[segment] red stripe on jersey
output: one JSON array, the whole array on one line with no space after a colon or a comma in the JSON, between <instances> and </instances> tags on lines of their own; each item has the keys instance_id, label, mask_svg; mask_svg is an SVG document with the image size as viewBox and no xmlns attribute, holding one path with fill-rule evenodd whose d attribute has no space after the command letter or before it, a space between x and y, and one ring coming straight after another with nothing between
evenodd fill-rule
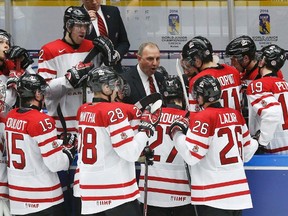
<instances>
[{"instance_id":1,"label":"red stripe on jersey","mask_svg":"<svg viewBox=\"0 0 288 216\"><path fill-rule=\"evenodd\" d=\"M276 105L276 106L280 104L277 102L273 103L270 103L266 106L262 108L258 109L257 113L260 117L262 112L262 111Z\"/></svg>"},{"instance_id":2,"label":"red stripe on jersey","mask_svg":"<svg viewBox=\"0 0 288 216\"><path fill-rule=\"evenodd\" d=\"M74 181L74 185L78 185L79 183L79 179Z\"/></svg>"},{"instance_id":3,"label":"red stripe on jersey","mask_svg":"<svg viewBox=\"0 0 288 216\"><path fill-rule=\"evenodd\" d=\"M136 184L136 179L132 179L134 180L128 182L117 184L100 185L82 185L81 183L80 188L83 189L101 189L116 188L116 189L118 188L127 187L133 185L135 182Z\"/></svg>"},{"instance_id":4,"label":"red stripe on jersey","mask_svg":"<svg viewBox=\"0 0 288 216\"><path fill-rule=\"evenodd\" d=\"M6 182L0 182L0 186L3 187L3 186L7 187L8 185L8 183Z\"/></svg>"},{"instance_id":5,"label":"red stripe on jersey","mask_svg":"<svg viewBox=\"0 0 288 216\"><path fill-rule=\"evenodd\" d=\"M23 187L9 184L9 189L12 189L20 191L31 192L43 192L55 190L59 188L61 188L61 184L59 184L49 187L34 188L28 187Z\"/></svg>"},{"instance_id":6,"label":"red stripe on jersey","mask_svg":"<svg viewBox=\"0 0 288 216\"><path fill-rule=\"evenodd\" d=\"M51 143L52 142L58 138L55 136L53 137L52 137L43 141L44 142L39 142L38 145L40 147L42 147L46 145Z\"/></svg>"},{"instance_id":7,"label":"red stripe on jersey","mask_svg":"<svg viewBox=\"0 0 288 216\"><path fill-rule=\"evenodd\" d=\"M269 97L273 97L273 94L269 94L267 95L263 95L262 97L258 98L251 103L252 107L253 106L258 103L265 99L265 98Z\"/></svg>"},{"instance_id":8,"label":"red stripe on jersey","mask_svg":"<svg viewBox=\"0 0 288 216\"><path fill-rule=\"evenodd\" d=\"M60 146L56 148L51 150L51 151L41 154L43 158L44 157L49 157L51 155L60 151L62 151L62 147Z\"/></svg>"},{"instance_id":9,"label":"red stripe on jersey","mask_svg":"<svg viewBox=\"0 0 288 216\"><path fill-rule=\"evenodd\" d=\"M197 101L195 100L189 100L189 104L197 104Z\"/></svg>"},{"instance_id":10,"label":"red stripe on jersey","mask_svg":"<svg viewBox=\"0 0 288 216\"><path fill-rule=\"evenodd\" d=\"M0 193L0 197L2 198L6 198L9 199L9 195L7 194Z\"/></svg>"},{"instance_id":11,"label":"red stripe on jersey","mask_svg":"<svg viewBox=\"0 0 288 216\"><path fill-rule=\"evenodd\" d=\"M243 135L243 137L245 137L246 138L250 133L248 129Z\"/></svg>"},{"instance_id":12,"label":"red stripe on jersey","mask_svg":"<svg viewBox=\"0 0 288 216\"><path fill-rule=\"evenodd\" d=\"M49 203L53 202L52 203L60 200L63 199L63 194L59 195L61 196L50 198L41 198L43 199L37 198L33 199L25 198L21 198L17 197L9 196L9 199L15 201L20 202L24 202L39 203Z\"/></svg>"},{"instance_id":13,"label":"red stripe on jersey","mask_svg":"<svg viewBox=\"0 0 288 216\"><path fill-rule=\"evenodd\" d=\"M147 191L152 192L167 194L176 195L189 196L191 195L190 191L186 192L188 191L181 191L169 190L165 189L153 188L148 187L147 190ZM144 191L144 188L143 187L139 187L140 192L141 191Z\"/></svg>"},{"instance_id":14,"label":"red stripe on jersey","mask_svg":"<svg viewBox=\"0 0 288 216\"><path fill-rule=\"evenodd\" d=\"M39 68L38 71L38 73L48 73L53 75L57 75L57 71L46 68Z\"/></svg>"},{"instance_id":15,"label":"red stripe on jersey","mask_svg":"<svg viewBox=\"0 0 288 216\"><path fill-rule=\"evenodd\" d=\"M110 136L115 136L115 135L120 133L131 128L131 127L132 126L128 125L124 127L114 131L110 133Z\"/></svg>"},{"instance_id":16,"label":"red stripe on jersey","mask_svg":"<svg viewBox=\"0 0 288 216\"><path fill-rule=\"evenodd\" d=\"M240 192L229 193L215 196L205 197L193 197L193 194L191 200L194 201L198 202L201 201L201 202L208 201L223 199L233 197L247 195L251 194L250 193L250 191L248 190L244 191L240 191Z\"/></svg>"},{"instance_id":17,"label":"red stripe on jersey","mask_svg":"<svg viewBox=\"0 0 288 216\"><path fill-rule=\"evenodd\" d=\"M148 176L148 180L158 181L172 183L185 184L189 184L188 181L188 180L175 179L167 178L152 176ZM144 181L144 176L142 175L140 175L140 179L143 179Z\"/></svg>"},{"instance_id":18,"label":"red stripe on jersey","mask_svg":"<svg viewBox=\"0 0 288 216\"><path fill-rule=\"evenodd\" d=\"M79 173L79 168L76 168L75 172L76 173L74 174Z\"/></svg>"},{"instance_id":19,"label":"red stripe on jersey","mask_svg":"<svg viewBox=\"0 0 288 216\"><path fill-rule=\"evenodd\" d=\"M81 196L81 200L86 201L90 201L107 200L115 200L128 199L133 197L139 194L139 190L137 190L132 193L123 195L113 196L90 196L92 197L85 196Z\"/></svg>"},{"instance_id":20,"label":"red stripe on jersey","mask_svg":"<svg viewBox=\"0 0 288 216\"><path fill-rule=\"evenodd\" d=\"M198 158L200 160L205 157L201 155L200 155L193 151L190 151L190 154L194 157Z\"/></svg>"},{"instance_id":21,"label":"red stripe on jersey","mask_svg":"<svg viewBox=\"0 0 288 216\"><path fill-rule=\"evenodd\" d=\"M131 138L127 138L117 143L112 144L113 147L116 148L121 146L127 143L132 141L133 139L133 137L129 137Z\"/></svg>"},{"instance_id":22,"label":"red stripe on jersey","mask_svg":"<svg viewBox=\"0 0 288 216\"><path fill-rule=\"evenodd\" d=\"M242 179L233 181L219 183L215 184L207 185L197 186L193 185L190 187L194 190L199 190L208 189L219 188L221 187L234 185L239 184L247 183L247 179Z\"/></svg>"},{"instance_id":23,"label":"red stripe on jersey","mask_svg":"<svg viewBox=\"0 0 288 216\"><path fill-rule=\"evenodd\" d=\"M282 147L273 149L263 149L264 152L269 153L276 153L284 151L287 151L288 150L288 146L284 146L286 147Z\"/></svg>"},{"instance_id":24,"label":"red stripe on jersey","mask_svg":"<svg viewBox=\"0 0 288 216\"><path fill-rule=\"evenodd\" d=\"M73 132L77 133L79 131L74 127L70 128L67 128L67 132ZM65 129L57 127L56 130L57 128L57 132L61 133L65 131L63 130Z\"/></svg>"},{"instance_id":25,"label":"red stripe on jersey","mask_svg":"<svg viewBox=\"0 0 288 216\"><path fill-rule=\"evenodd\" d=\"M205 149L208 149L209 147L209 146L203 143L196 140L192 139L188 137L186 137L186 141L187 141L193 145L197 145Z\"/></svg>"},{"instance_id":26,"label":"red stripe on jersey","mask_svg":"<svg viewBox=\"0 0 288 216\"><path fill-rule=\"evenodd\" d=\"M247 141L248 142L244 143L244 147L248 146L248 144L249 146L251 142L249 141L251 140Z\"/></svg>"}]
</instances>

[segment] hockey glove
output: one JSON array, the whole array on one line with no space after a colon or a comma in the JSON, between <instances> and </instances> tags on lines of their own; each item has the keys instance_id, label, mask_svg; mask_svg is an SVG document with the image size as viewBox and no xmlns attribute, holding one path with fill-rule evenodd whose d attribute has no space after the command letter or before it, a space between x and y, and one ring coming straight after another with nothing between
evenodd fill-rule
<instances>
[{"instance_id":1,"label":"hockey glove","mask_svg":"<svg viewBox=\"0 0 288 216\"><path fill-rule=\"evenodd\" d=\"M34 61L33 60L30 56L26 49L23 48L18 46L12 46L9 50L5 51L5 55L7 59L15 60L15 62L18 58L20 60L20 64L22 70L23 69L25 70L29 65L33 64Z\"/></svg>"},{"instance_id":2,"label":"hockey glove","mask_svg":"<svg viewBox=\"0 0 288 216\"><path fill-rule=\"evenodd\" d=\"M62 133L59 138L68 143L63 143L62 147L62 151L68 156L70 164L72 164L72 163L74 159L75 153L76 155L76 151L78 144L78 140L76 135L69 133L67 134L66 138L63 136L66 136Z\"/></svg>"},{"instance_id":3,"label":"hockey glove","mask_svg":"<svg viewBox=\"0 0 288 216\"><path fill-rule=\"evenodd\" d=\"M107 66L112 66L116 64L120 59L120 55L115 49L114 51L114 46L110 39L106 37L102 36L96 37L93 41L94 46L103 54L104 58L104 64Z\"/></svg>"},{"instance_id":4,"label":"hockey glove","mask_svg":"<svg viewBox=\"0 0 288 216\"><path fill-rule=\"evenodd\" d=\"M146 132L147 136L150 137L154 135L154 132L160 120L161 114L161 112L162 100L158 100L153 104L146 107L141 117L140 124L138 128L138 131L142 131Z\"/></svg>"},{"instance_id":5,"label":"hockey glove","mask_svg":"<svg viewBox=\"0 0 288 216\"><path fill-rule=\"evenodd\" d=\"M259 142L259 140L261 132L260 130L259 130L255 133L256 134L251 137L256 140L258 143L258 148L255 154L264 154L265 152L265 146L261 145Z\"/></svg>"},{"instance_id":6,"label":"hockey glove","mask_svg":"<svg viewBox=\"0 0 288 216\"><path fill-rule=\"evenodd\" d=\"M153 165L154 161L153 163L154 157L154 150L149 147L151 146L146 146L143 150L143 154L145 157L146 163L149 165Z\"/></svg>"},{"instance_id":7,"label":"hockey glove","mask_svg":"<svg viewBox=\"0 0 288 216\"><path fill-rule=\"evenodd\" d=\"M79 62L77 65L68 70L66 74L65 75L67 79L74 88L76 88L81 87L85 79L86 80L88 76L88 73L93 67L94 66L92 62L87 63Z\"/></svg>"},{"instance_id":8,"label":"hockey glove","mask_svg":"<svg viewBox=\"0 0 288 216\"><path fill-rule=\"evenodd\" d=\"M8 200L2 199L0 199L0 215L3 216L11 216L9 207Z\"/></svg>"},{"instance_id":9,"label":"hockey glove","mask_svg":"<svg viewBox=\"0 0 288 216\"><path fill-rule=\"evenodd\" d=\"M179 131L186 135L189 125L189 121L188 117L181 117L175 120L174 121L169 128L169 132L168 132L171 139L172 141L174 136L174 135Z\"/></svg>"}]
</instances>

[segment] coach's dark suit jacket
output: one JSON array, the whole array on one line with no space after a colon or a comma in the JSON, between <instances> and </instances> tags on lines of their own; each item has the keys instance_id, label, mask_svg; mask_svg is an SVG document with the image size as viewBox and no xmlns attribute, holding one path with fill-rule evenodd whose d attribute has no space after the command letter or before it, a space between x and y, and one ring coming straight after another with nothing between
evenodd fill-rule
<instances>
[{"instance_id":1,"label":"coach's dark suit jacket","mask_svg":"<svg viewBox=\"0 0 288 216\"><path fill-rule=\"evenodd\" d=\"M146 96L146 93L141 79L139 74L137 70L137 66L134 66L122 74L123 78L127 81L130 86L131 90L131 93L129 97L124 98L123 102L131 104L134 104L141 99ZM164 77L161 73L157 72L154 75L159 89L160 91L164 78Z\"/></svg>"},{"instance_id":2,"label":"coach's dark suit jacket","mask_svg":"<svg viewBox=\"0 0 288 216\"><path fill-rule=\"evenodd\" d=\"M119 53L122 59L125 54L129 51L130 45L127 35L127 33L122 19L118 7L113 6L101 5L101 9L103 13L107 25L108 31L108 36L109 38L112 42L114 46L115 50L117 50ZM85 37L88 38L86 39L92 40L97 37L94 27L93 26L91 33ZM119 61L118 66L117 64L115 68L117 71L121 68L118 67L121 67L121 63Z\"/></svg>"}]
</instances>

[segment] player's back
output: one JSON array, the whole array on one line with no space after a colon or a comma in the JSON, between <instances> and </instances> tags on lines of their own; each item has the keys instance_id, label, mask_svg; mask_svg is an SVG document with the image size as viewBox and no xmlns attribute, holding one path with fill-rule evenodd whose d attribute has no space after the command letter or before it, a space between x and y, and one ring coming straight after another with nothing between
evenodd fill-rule
<instances>
[{"instance_id":1,"label":"player's back","mask_svg":"<svg viewBox=\"0 0 288 216\"><path fill-rule=\"evenodd\" d=\"M193 85L196 80L201 77L206 75L210 75L215 77L216 78L217 78L221 85L221 88L222 92L220 101L221 103L224 107L228 107L236 109L240 111L241 107L240 104L242 97L240 93L241 87L241 78L239 72L233 67L225 64L221 64L216 67L207 68L202 71L199 73L189 81L189 110L193 112L196 112L200 110L199 105L198 107L197 102L192 96Z\"/></svg>"},{"instance_id":2,"label":"player's back","mask_svg":"<svg viewBox=\"0 0 288 216\"><path fill-rule=\"evenodd\" d=\"M187 111L175 108L163 107L159 124L157 125L155 133L149 140L149 145L154 151L154 165L149 166L148 179L149 177L148 192L148 205L163 207L173 207L185 205L190 203L190 188L185 168L184 160L175 148L171 139L168 133L169 127L175 119L185 115ZM142 163L139 184L140 193L141 195L139 199L142 204L144 201L144 178L145 168Z\"/></svg>"},{"instance_id":3,"label":"player's back","mask_svg":"<svg viewBox=\"0 0 288 216\"><path fill-rule=\"evenodd\" d=\"M129 122L131 119L131 115L128 119L128 112L132 113L133 106L122 103L113 102L115 103L100 102L95 104L86 104L80 107L78 111L77 118L79 122L79 127L80 151L78 155L79 165L79 174L80 191L82 202L82 213L89 214L106 210L127 202L127 200L133 200L140 196L135 175L135 162L143 149L137 149L136 143L133 143L134 132L132 127Z\"/></svg>"},{"instance_id":4,"label":"player's back","mask_svg":"<svg viewBox=\"0 0 288 216\"><path fill-rule=\"evenodd\" d=\"M45 114L33 109L22 113L18 108L8 112L5 128L7 152L8 158L8 176L11 211L14 214L30 213L42 210L63 202L63 194L58 176L56 172L68 168L68 158L62 151L61 142L56 140L56 132L54 120Z\"/></svg>"},{"instance_id":5,"label":"player's back","mask_svg":"<svg viewBox=\"0 0 288 216\"><path fill-rule=\"evenodd\" d=\"M288 83L284 80L280 78L276 77L264 77L254 81L248 86L247 91L247 95L249 102L252 106L250 106L249 115L249 128L252 134L255 134L257 130L260 130L265 133L265 132L272 136L272 139L269 143L264 149L267 153L286 154L288 153L288 146L287 142L288 134L288 117L287 113L288 97Z\"/></svg>"},{"instance_id":6,"label":"player's back","mask_svg":"<svg viewBox=\"0 0 288 216\"><path fill-rule=\"evenodd\" d=\"M239 111L231 108L219 108L207 107L206 109L196 114L190 121L190 130L188 130L186 141L191 144L190 149L191 154L194 161L191 165L192 191L192 203L197 204L206 204L217 208L232 209L238 209L251 208L252 206L249 189L247 182L243 165L243 161L247 161L252 157L258 146L256 141L251 142L251 138L243 117Z\"/></svg>"}]
</instances>

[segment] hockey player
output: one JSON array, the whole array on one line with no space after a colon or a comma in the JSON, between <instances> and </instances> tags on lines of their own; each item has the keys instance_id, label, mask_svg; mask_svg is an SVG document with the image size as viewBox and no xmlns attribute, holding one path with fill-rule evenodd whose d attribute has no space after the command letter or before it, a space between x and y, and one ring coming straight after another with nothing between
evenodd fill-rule
<instances>
[{"instance_id":1,"label":"hockey player","mask_svg":"<svg viewBox=\"0 0 288 216\"><path fill-rule=\"evenodd\" d=\"M253 81L248 85L247 93L249 112L249 127L250 133L258 139L259 144L263 147L262 150L267 153L286 154L288 153L288 146L287 142L288 134L287 126L288 118L287 114L288 92L287 93L288 86L287 82L277 76L276 74L282 67L286 61L285 50L276 45L272 44L265 47L261 50L262 54L258 65L261 78Z\"/></svg>"},{"instance_id":2,"label":"hockey player","mask_svg":"<svg viewBox=\"0 0 288 216\"><path fill-rule=\"evenodd\" d=\"M172 141L167 132L172 122L179 117L185 116L186 112L183 108L184 97L181 83L178 77L174 76L167 76L163 83L161 91L165 107L163 107L161 117L155 133L149 140L150 149L154 150L154 161L153 166L149 166L148 179L148 188L144 188L145 186L144 182L145 168L143 164L141 164L141 170L139 183L140 195L139 201L143 204L145 202L144 197L144 190L147 190L147 215L152 216L156 216L160 215L165 216L179 215L184 216L191 216L195 215L193 206L191 205L190 190L190 185L186 173L184 161L175 148Z\"/></svg>"},{"instance_id":3,"label":"hockey player","mask_svg":"<svg viewBox=\"0 0 288 216\"><path fill-rule=\"evenodd\" d=\"M6 115L6 111L7 106L5 102L6 92L6 86L3 81L0 80L0 216L10 216L9 202L8 198L9 198L8 190L7 175L7 162L6 151L5 142L4 131Z\"/></svg>"},{"instance_id":4,"label":"hockey player","mask_svg":"<svg viewBox=\"0 0 288 216\"><path fill-rule=\"evenodd\" d=\"M199 111L199 107L196 100L192 96L193 92L192 91L195 80L205 75L212 75L218 79L221 85L222 91L222 95L220 100L221 104L225 107L230 107L235 109L240 110L240 102L242 98L240 93L241 85L241 81L239 73L236 69L228 65L224 64L219 64L213 61L213 50L210 41L206 38L199 36L195 37L184 45L182 51L182 58L181 62L183 69L188 68L192 68L196 69L199 73L189 80L189 111L195 112Z\"/></svg>"},{"instance_id":5,"label":"hockey player","mask_svg":"<svg viewBox=\"0 0 288 216\"><path fill-rule=\"evenodd\" d=\"M77 110L83 102L83 96L88 101L92 101L92 92L86 88L82 88L85 78L88 72L93 66L91 63L82 63L89 52L95 45L102 54L99 54L93 60L94 66L97 67L101 64L102 55L109 61L110 57L109 56L113 54L114 49L110 40L103 37L97 37L93 42L84 38L90 30L91 24L90 18L87 11L83 7L69 6L64 13L64 34L63 38L50 42L42 47L39 54L38 69L38 73L49 82L50 90L45 99L45 103L48 114L55 119L58 135L63 134L64 138L67 133L77 134L76 124L77 126L76 118ZM74 167L71 167L71 185L73 181ZM76 191L74 195L77 196L77 187L73 189ZM68 183L68 190L70 187L70 183ZM71 210L72 206L67 209Z\"/></svg>"},{"instance_id":6,"label":"hockey player","mask_svg":"<svg viewBox=\"0 0 288 216\"><path fill-rule=\"evenodd\" d=\"M139 191L136 180L135 173L135 163L146 144L148 137L152 136L159 120L161 112L161 108L157 101L151 107L147 107L145 111L143 112L137 134L135 134L130 124L128 114L133 107L132 105L116 102L111 103L116 95L117 90L121 88L117 73L113 70L104 66L91 70L88 76L87 84L94 93L93 102L82 105L79 109L77 115L77 119L79 122L79 156L78 160L80 181L79 179L82 207L82 215L131 216L141 216L141 211L137 199L139 196Z\"/></svg>"},{"instance_id":7,"label":"hockey player","mask_svg":"<svg viewBox=\"0 0 288 216\"><path fill-rule=\"evenodd\" d=\"M261 77L260 73L259 75L258 60L256 54L256 46L252 38L246 35L241 36L236 38L231 41L226 47L226 56L230 57L231 61L231 65L235 67L239 71L241 75L241 80L242 86L241 90L243 98L242 99L242 113L245 119L248 126L249 126L248 119L248 106L246 92L247 87L250 82ZM280 69L277 73L277 76L283 80L283 75Z\"/></svg>"},{"instance_id":8,"label":"hockey player","mask_svg":"<svg viewBox=\"0 0 288 216\"><path fill-rule=\"evenodd\" d=\"M193 89L194 96L198 103L204 110L190 116L189 127L187 124L187 119L179 119L174 121L171 126L169 131L178 152L191 167L191 203L197 206L198 216L220 216L225 215L230 216L241 215L241 209L253 208L249 189L244 169L243 163L249 161L257 149L258 145L257 141L251 138L244 119L240 112L231 108L225 108L220 104L221 86L217 79L209 75L205 75L197 79L194 84Z\"/></svg>"},{"instance_id":9,"label":"hockey player","mask_svg":"<svg viewBox=\"0 0 288 216\"><path fill-rule=\"evenodd\" d=\"M59 179L56 172L62 170L67 170L73 160L75 149L75 137L71 136L67 143L63 143L63 140L57 139L57 133L54 120L49 116L41 112L44 102L44 94L47 87L45 80L40 76L36 74L26 74L21 76L17 83L17 89L20 99L20 108L16 108L10 111L6 117L5 132L6 144L8 163L8 179L11 214L16 215L25 215L35 213L38 215L64 216L65 214L63 203L63 194Z\"/></svg>"},{"instance_id":10,"label":"hockey player","mask_svg":"<svg viewBox=\"0 0 288 216\"><path fill-rule=\"evenodd\" d=\"M241 79L243 84L247 87L250 82L256 79L261 77L259 74L258 64L258 60L256 55L256 51L257 51L255 42L254 42L250 36L246 35L242 35L234 39L226 46L226 50L225 53L231 60L231 65L235 67L241 74ZM277 76L282 79L284 78L282 72L278 70L277 75Z\"/></svg>"},{"instance_id":11,"label":"hockey player","mask_svg":"<svg viewBox=\"0 0 288 216\"><path fill-rule=\"evenodd\" d=\"M12 45L12 37L7 31L0 29L0 79L7 85L6 96L5 102L11 107L16 104L17 94L15 90L16 83L20 76L26 71L29 73L34 73L33 68L29 67L33 62L32 58L28 54L27 50L21 47Z\"/></svg>"}]
</instances>

